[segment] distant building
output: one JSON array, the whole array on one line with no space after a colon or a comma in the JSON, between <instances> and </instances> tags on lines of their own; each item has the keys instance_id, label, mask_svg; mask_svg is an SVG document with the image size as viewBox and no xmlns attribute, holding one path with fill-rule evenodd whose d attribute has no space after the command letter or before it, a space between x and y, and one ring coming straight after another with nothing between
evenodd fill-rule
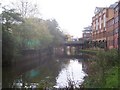
<instances>
[{"instance_id":1,"label":"distant building","mask_svg":"<svg viewBox=\"0 0 120 90\"><path fill-rule=\"evenodd\" d=\"M85 41L91 41L92 39L92 27L90 25L89 27L85 27L83 31L82 39Z\"/></svg>"},{"instance_id":2,"label":"distant building","mask_svg":"<svg viewBox=\"0 0 120 90\"><path fill-rule=\"evenodd\" d=\"M66 34L65 39L67 41L73 41L73 36L72 36L68 34Z\"/></svg>"}]
</instances>

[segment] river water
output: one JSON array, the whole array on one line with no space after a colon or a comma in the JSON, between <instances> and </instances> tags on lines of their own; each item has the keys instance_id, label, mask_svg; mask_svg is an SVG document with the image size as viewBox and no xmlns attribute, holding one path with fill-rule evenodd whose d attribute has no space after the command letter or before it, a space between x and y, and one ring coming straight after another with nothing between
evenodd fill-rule
<instances>
[{"instance_id":1,"label":"river water","mask_svg":"<svg viewBox=\"0 0 120 90\"><path fill-rule=\"evenodd\" d=\"M84 78L86 74L85 73L82 69L82 62L78 62L78 60L76 59L69 59L69 62L68 63L63 65L63 67L56 78L56 86L53 87L61 88L65 88L67 86L68 87L72 85L76 87L80 87L78 86L81 85L84 80L83 78Z\"/></svg>"},{"instance_id":2,"label":"river water","mask_svg":"<svg viewBox=\"0 0 120 90\"><path fill-rule=\"evenodd\" d=\"M35 68L20 75L14 79L12 86L14 89L14 87L19 88L23 88L21 87L28 88L41 88L45 87L52 88L63 88L68 87L72 85L75 87L79 87L79 85L81 85L84 80L84 78L86 75L84 71L83 70L82 65L82 61L80 59L60 58L62 59L56 58L50 58L45 61L46 62L41 62L39 66L40 67Z\"/></svg>"}]
</instances>

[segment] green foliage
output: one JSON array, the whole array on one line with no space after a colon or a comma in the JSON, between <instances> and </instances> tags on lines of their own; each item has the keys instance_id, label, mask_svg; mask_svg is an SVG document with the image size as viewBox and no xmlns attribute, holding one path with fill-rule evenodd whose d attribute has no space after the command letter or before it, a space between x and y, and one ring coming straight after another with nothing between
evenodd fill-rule
<instances>
[{"instance_id":1,"label":"green foliage","mask_svg":"<svg viewBox=\"0 0 120 90\"><path fill-rule=\"evenodd\" d=\"M2 52L3 58L3 63L4 63L5 61L6 65L10 66L11 64L11 59L13 58L14 52L14 39L12 35L12 34L9 33L5 31L1 32L3 33L2 35L3 37L2 38L3 42L2 40L2 45L3 51L2 49L3 54ZM8 41L9 41L9 42L8 43ZM7 61L8 61L8 62L7 63ZM4 65L4 64L3 64L3 65Z\"/></svg>"},{"instance_id":2,"label":"green foliage","mask_svg":"<svg viewBox=\"0 0 120 90\"><path fill-rule=\"evenodd\" d=\"M1 15L2 17L2 24L6 26L7 28L6 29L11 27L11 25L15 24L15 23L23 21L23 20L20 14L15 12L15 10L13 9L8 10L4 8L4 12L3 10Z\"/></svg>"},{"instance_id":3,"label":"green foliage","mask_svg":"<svg viewBox=\"0 0 120 90\"><path fill-rule=\"evenodd\" d=\"M11 10L4 9L2 13L3 14L0 14L1 21L2 27L2 49L2 64L4 68L5 66L4 70L5 71L3 74L5 79L3 82L3 87L9 87L9 81L12 81L9 79L12 79L12 75L8 74L6 70L6 69L10 72L12 71L11 67L15 65L15 63L19 63L16 61L21 60L20 58L24 56L21 52L23 51L21 50L28 50L28 51L32 49L32 51L41 50L41 52L45 53L45 52L50 55L52 54L53 48L59 46L62 42L63 44L64 39L64 35L60 30L56 21L54 20L45 20L37 18L32 18L34 17L28 18L24 18L18 13L16 13L14 9L9 9ZM51 82L50 86L52 84Z\"/></svg>"},{"instance_id":4,"label":"green foliage","mask_svg":"<svg viewBox=\"0 0 120 90\"><path fill-rule=\"evenodd\" d=\"M63 42L64 39L62 38L64 37L63 33L62 33L57 29L57 25L55 24L52 25L52 21L47 20L47 21L37 18L28 18L23 21L25 22L15 27L18 28L14 30L17 41L20 47L20 48L27 49L37 49L46 48L50 46L54 46L58 45Z\"/></svg>"},{"instance_id":5,"label":"green foliage","mask_svg":"<svg viewBox=\"0 0 120 90\"><path fill-rule=\"evenodd\" d=\"M87 64L88 66L87 67L89 68L87 72L88 73L88 77L85 79L84 86L88 88L92 88L90 87L95 88L118 88L118 60L119 62L118 58L118 54L117 50L116 50L112 49L114 50L104 51L96 51L96 54L94 58L92 56L91 60L88 60L87 63L89 64ZM89 50L88 50L86 51L89 52L90 55L90 52L94 52Z\"/></svg>"},{"instance_id":6,"label":"green foliage","mask_svg":"<svg viewBox=\"0 0 120 90\"><path fill-rule=\"evenodd\" d=\"M18 13L15 13L13 9L8 10L4 9L4 10L0 16L2 17L2 39L3 43L2 41L3 54L2 52L3 58L3 67L5 65L6 66L10 66L12 61L11 61L13 58L15 50L15 38L13 34L13 29L12 28L15 23L18 23L22 21L22 19Z\"/></svg>"},{"instance_id":7,"label":"green foliage","mask_svg":"<svg viewBox=\"0 0 120 90\"><path fill-rule=\"evenodd\" d=\"M40 19L33 18L29 18L25 20L25 22L18 26L18 29L16 31L17 35L17 39L18 41L21 40L19 41L23 43L19 43L22 48L25 49L38 49L46 46L46 48L51 41L52 41L52 37L48 30L46 25L45 22L42 22L38 20Z\"/></svg>"},{"instance_id":8,"label":"green foliage","mask_svg":"<svg viewBox=\"0 0 120 90\"><path fill-rule=\"evenodd\" d=\"M80 52L87 54L95 54L93 55L97 54L98 51L96 50L91 50L85 49L87 50L80 50Z\"/></svg>"},{"instance_id":9,"label":"green foliage","mask_svg":"<svg viewBox=\"0 0 120 90\"><path fill-rule=\"evenodd\" d=\"M13 9L8 10L4 8L4 9L1 15L0 15L2 18L2 24L3 46L3 55L5 60L10 61L7 59L13 59L13 57L18 55L19 53L20 55L20 51L26 49L44 49L50 47L54 47L60 45L64 40L64 34L59 30L58 25L56 21L57 20L45 20L37 18L22 18L20 14L15 12L15 10Z\"/></svg>"},{"instance_id":10,"label":"green foliage","mask_svg":"<svg viewBox=\"0 0 120 90\"><path fill-rule=\"evenodd\" d=\"M118 80L119 82L118 77L118 67L114 67L112 68L111 68L107 71L105 72L107 73L106 78L106 82L105 87L108 88L115 88L116 87L117 89L118 85Z\"/></svg>"},{"instance_id":11,"label":"green foliage","mask_svg":"<svg viewBox=\"0 0 120 90\"><path fill-rule=\"evenodd\" d=\"M50 33L53 37L52 47L53 46L57 46L63 43L65 39L65 35L60 31L57 21L53 19L54 20L49 20L45 21L47 22L48 29Z\"/></svg>"},{"instance_id":12,"label":"green foliage","mask_svg":"<svg viewBox=\"0 0 120 90\"><path fill-rule=\"evenodd\" d=\"M118 54L117 50L113 49L106 52L104 51L99 51L97 54L98 59L101 61L101 60L105 60L108 66L112 66L117 65L119 61L118 58Z\"/></svg>"}]
</instances>

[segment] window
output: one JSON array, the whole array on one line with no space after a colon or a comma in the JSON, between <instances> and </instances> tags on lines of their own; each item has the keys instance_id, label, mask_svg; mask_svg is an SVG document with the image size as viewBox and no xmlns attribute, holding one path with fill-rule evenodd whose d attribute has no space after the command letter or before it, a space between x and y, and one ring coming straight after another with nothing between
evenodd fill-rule
<instances>
[{"instance_id":1,"label":"window","mask_svg":"<svg viewBox=\"0 0 120 90\"><path fill-rule=\"evenodd\" d=\"M115 9L116 12L118 12L119 8L118 10L118 5Z\"/></svg>"},{"instance_id":2,"label":"window","mask_svg":"<svg viewBox=\"0 0 120 90\"><path fill-rule=\"evenodd\" d=\"M103 21L103 14L101 18Z\"/></svg>"},{"instance_id":3,"label":"window","mask_svg":"<svg viewBox=\"0 0 120 90\"><path fill-rule=\"evenodd\" d=\"M118 33L118 29L115 29L114 32L114 34L117 34Z\"/></svg>"},{"instance_id":4,"label":"window","mask_svg":"<svg viewBox=\"0 0 120 90\"><path fill-rule=\"evenodd\" d=\"M118 21L118 15L115 19L115 23L119 22Z\"/></svg>"},{"instance_id":5,"label":"window","mask_svg":"<svg viewBox=\"0 0 120 90\"><path fill-rule=\"evenodd\" d=\"M107 8L106 16L108 19L109 15L108 10Z\"/></svg>"},{"instance_id":6,"label":"window","mask_svg":"<svg viewBox=\"0 0 120 90\"><path fill-rule=\"evenodd\" d=\"M102 29L103 27L103 22L101 25Z\"/></svg>"},{"instance_id":7,"label":"window","mask_svg":"<svg viewBox=\"0 0 120 90\"><path fill-rule=\"evenodd\" d=\"M114 23L114 19L112 19L111 24L112 26Z\"/></svg>"},{"instance_id":8,"label":"window","mask_svg":"<svg viewBox=\"0 0 120 90\"><path fill-rule=\"evenodd\" d=\"M103 27L106 27L106 15L104 13L103 20Z\"/></svg>"},{"instance_id":9,"label":"window","mask_svg":"<svg viewBox=\"0 0 120 90\"><path fill-rule=\"evenodd\" d=\"M108 31L108 36L113 36L113 31L109 32Z\"/></svg>"},{"instance_id":10,"label":"window","mask_svg":"<svg viewBox=\"0 0 120 90\"><path fill-rule=\"evenodd\" d=\"M110 19L112 20L108 21L107 26L108 27L113 25L114 23L114 19Z\"/></svg>"},{"instance_id":11,"label":"window","mask_svg":"<svg viewBox=\"0 0 120 90\"><path fill-rule=\"evenodd\" d=\"M84 38L85 37L88 35L84 34Z\"/></svg>"},{"instance_id":12,"label":"window","mask_svg":"<svg viewBox=\"0 0 120 90\"><path fill-rule=\"evenodd\" d=\"M93 22L93 28L95 31L95 22Z\"/></svg>"},{"instance_id":13,"label":"window","mask_svg":"<svg viewBox=\"0 0 120 90\"><path fill-rule=\"evenodd\" d=\"M101 30L101 17L98 19L100 19L99 22L99 27Z\"/></svg>"},{"instance_id":14,"label":"window","mask_svg":"<svg viewBox=\"0 0 120 90\"><path fill-rule=\"evenodd\" d=\"M98 30L98 18L96 21L96 30Z\"/></svg>"}]
</instances>

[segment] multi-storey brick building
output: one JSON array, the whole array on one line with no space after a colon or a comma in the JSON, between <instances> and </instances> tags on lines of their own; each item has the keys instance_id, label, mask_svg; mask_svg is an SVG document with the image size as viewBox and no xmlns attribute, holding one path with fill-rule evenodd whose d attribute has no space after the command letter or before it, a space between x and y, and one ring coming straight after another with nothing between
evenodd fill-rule
<instances>
[{"instance_id":1,"label":"multi-storey brick building","mask_svg":"<svg viewBox=\"0 0 120 90\"><path fill-rule=\"evenodd\" d=\"M93 29L92 34L92 40L98 43L99 44L104 43L104 45L102 44L104 47L104 48L107 47L108 49L117 48L118 48L118 5L117 5L118 4L117 2L111 5L110 6L110 7L101 8L97 7L95 10L95 15L92 19L92 31Z\"/></svg>"},{"instance_id":2,"label":"multi-storey brick building","mask_svg":"<svg viewBox=\"0 0 120 90\"><path fill-rule=\"evenodd\" d=\"M118 2L118 7L117 5L118 9L118 51L120 56L120 0Z\"/></svg>"},{"instance_id":3,"label":"multi-storey brick building","mask_svg":"<svg viewBox=\"0 0 120 90\"><path fill-rule=\"evenodd\" d=\"M119 24L119 14L118 13L120 5L119 7L117 2L116 5L114 9L114 36L113 34L114 46L113 44L114 48L117 48L118 50L118 36L119 26L118 22Z\"/></svg>"},{"instance_id":4,"label":"multi-storey brick building","mask_svg":"<svg viewBox=\"0 0 120 90\"><path fill-rule=\"evenodd\" d=\"M107 27L106 25L107 31L107 48L110 49L114 48L118 48L118 27L117 29L118 25L118 13L117 6L117 2L115 3L109 6L111 7L108 8L113 8L113 14L111 18L107 21Z\"/></svg>"}]
</instances>

